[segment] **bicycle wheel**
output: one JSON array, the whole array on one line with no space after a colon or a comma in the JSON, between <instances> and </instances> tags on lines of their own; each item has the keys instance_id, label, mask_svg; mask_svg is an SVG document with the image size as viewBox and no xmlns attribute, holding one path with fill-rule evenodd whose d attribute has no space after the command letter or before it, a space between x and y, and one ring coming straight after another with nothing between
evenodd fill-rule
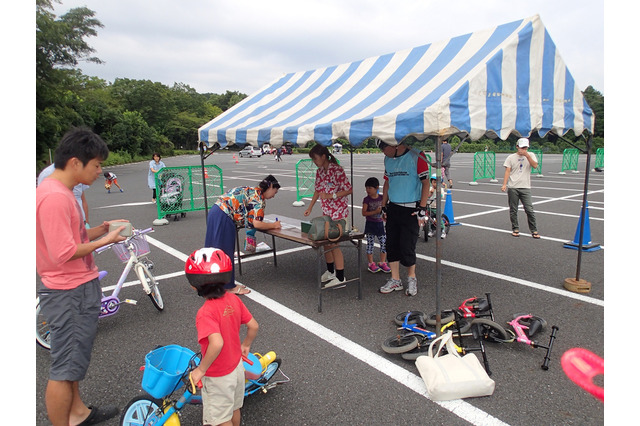
<instances>
[{"instance_id":1,"label":"bicycle wheel","mask_svg":"<svg viewBox=\"0 0 640 426\"><path fill-rule=\"evenodd\" d=\"M48 323L42 314L39 302L36 307L36 340L39 345L44 348L50 350L50 328Z\"/></svg>"},{"instance_id":2,"label":"bicycle wheel","mask_svg":"<svg viewBox=\"0 0 640 426\"><path fill-rule=\"evenodd\" d=\"M451 312L444 315L441 314L441 325L444 325L455 319L455 313ZM435 312L428 315L425 319L426 324L431 326L435 326L436 324L436 314Z\"/></svg>"},{"instance_id":3,"label":"bicycle wheel","mask_svg":"<svg viewBox=\"0 0 640 426\"><path fill-rule=\"evenodd\" d=\"M267 385L276 372L278 371L281 365L282 361L278 358L277 358L269 364L266 368L263 374L254 382L248 382L245 388L245 396L253 393L256 389Z\"/></svg>"},{"instance_id":4,"label":"bicycle wheel","mask_svg":"<svg viewBox=\"0 0 640 426\"><path fill-rule=\"evenodd\" d=\"M154 306L159 310L163 310L164 306L163 300L158 287L157 283L155 279L146 266L142 264L138 264L135 269L139 280L140 280L145 291L150 298Z\"/></svg>"},{"instance_id":5,"label":"bicycle wheel","mask_svg":"<svg viewBox=\"0 0 640 426\"><path fill-rule=\"evenodd\" d=\"M382 349L387 353L394 354L398 354L407 352L417 347L419 342L417 337L414 335L407 335L403 336L401 335L389 338L382 343Z\"/></svg>"},{"instance_id":6,"label":"bicycle wheel","mask_svg":"<svg viewBox=\"0 0 640 426\"><path fill-rule=\"evenodd\" d=\"M444 228L443 232L444 232L446 236L449 232L450 228L450 222L448 218L445 214L442 214L442 220L444 223Z\"/></svg>"},{"instance_id":7,"label":"bicycle wheel","mask_svg":"<svg viewBox=\"0 0 640 426\"><path fill-rule=\"evenodd\" d=\"M120 425L125 426L140 426L148 424L153 420L159 420L156 414L156 410L163 404L160 400L154 398L146 394L142 394L130 400L123 410L120 419Z\"/></svg>"},{"instance_id":8,"label":"bicycle wheel","mask_svg":"<svg viewBox=\"0 0 640 426\"><path fill-rule=\"evenodd\" d=\"M424 313L420 311L406 311L396 315L394 319L394 323L398 326L402 326L407 313L409 313L409 317L407 321L408 324L417 324L421 322L420 316L424 318Z\"/></svg>"},{"instance_id":9,"label":"bicycle wheel","mask_svg":"<svg viewBox=\"0 0 640 426\"><path fill-rule=\"evenodd\" d=\"M513 335L508 333L500 324L485 318L475 318L471 323L471 330L475 339L481 338L493 342L505 343L513 340Z\"/></svg>"}]
</instances>

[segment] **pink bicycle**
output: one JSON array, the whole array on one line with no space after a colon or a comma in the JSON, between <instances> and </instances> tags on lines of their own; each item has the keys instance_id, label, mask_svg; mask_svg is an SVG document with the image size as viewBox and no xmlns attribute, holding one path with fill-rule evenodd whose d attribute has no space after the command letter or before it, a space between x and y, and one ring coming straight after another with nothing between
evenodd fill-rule
<instances>
[{"instance_id":1,"label":"pink bicycle","mask_svg":"<svg viewBox=\"0 0 640 426\"><path fill-rule=\"evenodd\" d=\"M510 343L516 341L530 346L534 348L540 348L547 349L541 369L548 370L552 348L559 328L553 324L548 345L544 345L532 339L536 334L545 329L547 323L543 318L529 314L517 314L507 324L511 326L514 331L505 329L500 325L486 318L476 318L471 323L471 331L476 338L481 338L492 342L505 343Z\"/></svg>"}]
</instances>

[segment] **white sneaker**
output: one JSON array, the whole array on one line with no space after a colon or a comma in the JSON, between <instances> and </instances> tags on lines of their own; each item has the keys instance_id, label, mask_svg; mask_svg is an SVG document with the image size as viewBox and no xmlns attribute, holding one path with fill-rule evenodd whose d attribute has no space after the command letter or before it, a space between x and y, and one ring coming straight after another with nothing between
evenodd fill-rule
<instances>
[{"instance_id":1,"label":"white sneaker","mask_svg":"<svg viewBox=\"0 0 640 426\"><path fill-rule=\"evenodd\" d=\"M326 282L332 280L336 278L335 271L334 273L330 272L327 270L321 277L321 282Z\"/></svg>"},{"instance_id":2,"label":"white sneaker","mask_svg":"<svg viewBox=\"0 0 640 426\"><path fill-rule=\"evenodd\" d=\"M386 283L386 284L379 289L380 292L384 294L390 293L394 291L399 291L403 289L403 288L401 280L396 280L392 278L390 278Z\"/></svg>"},{"instance_id":3,"label":"white sneaker","mask_svg":"<svg viewBox=\"0 0 640 426\"><path fill-rule=\"evenodd\" d=\"M407 288L406 292L405 292L407 296L415 296L417 293L417 281L416 277L408 277L407 282Z\"/></svg>"},{"instance_id":4,"label":"white sneaker","mask_svg":"<svg viewBox=\"0 0 640 426\"><path fill-rule=\"evenodd\" d=\"M442 232L441 235L441 239L445 239L446 237L446 233Z\"/></svg>"},{"instance_id":5,"label":"white sneaker","mask_svg":"<svg viewBox=\"0 0 640 426\"><path fill-rule=\"evenodd\" d=\"M325 288L327 288L333 287L338 288L345 287L346 278L341 281L336 277L334 276L335 277L322 286Z\"/></svg>"}]
</instances>

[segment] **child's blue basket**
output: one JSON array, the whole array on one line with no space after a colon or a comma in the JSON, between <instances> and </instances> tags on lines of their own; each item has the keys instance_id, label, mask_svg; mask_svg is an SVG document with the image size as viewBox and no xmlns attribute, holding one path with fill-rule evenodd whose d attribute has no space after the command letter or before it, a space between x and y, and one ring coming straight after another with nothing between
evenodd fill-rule
<instances>
[{"instance_id":1,"label":"child's blue basket","mask_svg":"<svg viewBox=\"0 0 640 426\"><path fill-rule=\"evenodd\" d=\"M195 353L189 349L178 345L167 345L154 350L148 353L145 358L145 367L142 380L142 386L143 390L155 398L160 399L172 393L176 388L182 377L189 366L189 361L194 358L197 365L199 362L199 357L194 357Z\"/></svg>"}]
</instances>

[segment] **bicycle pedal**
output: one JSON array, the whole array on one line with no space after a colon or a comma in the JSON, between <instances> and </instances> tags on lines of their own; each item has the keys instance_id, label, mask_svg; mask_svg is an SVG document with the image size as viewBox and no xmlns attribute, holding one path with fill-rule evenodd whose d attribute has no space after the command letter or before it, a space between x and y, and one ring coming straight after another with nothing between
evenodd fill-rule
<instances>
[{"instance_id":1,"label":"bicycle pedal","mask_svg":"<svg viewBox=\"0 0 640 426\"><path fill-rule=\"evenodd\" d=\"M125 303L133 305L137 305L137 301L135 300L129 299L126 299L120 303Z\"/></svg>"}]
</instances>

